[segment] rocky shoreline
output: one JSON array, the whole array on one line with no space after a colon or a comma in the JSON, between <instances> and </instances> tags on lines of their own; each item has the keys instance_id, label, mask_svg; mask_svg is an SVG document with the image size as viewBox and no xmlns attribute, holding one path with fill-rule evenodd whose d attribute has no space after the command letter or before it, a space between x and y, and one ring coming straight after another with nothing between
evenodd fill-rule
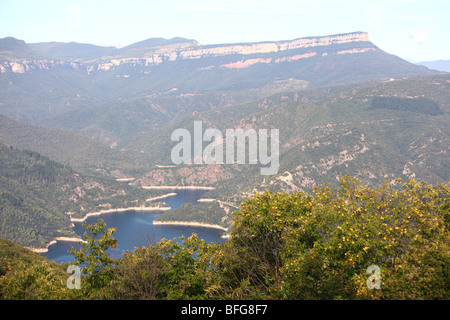
<instances>
[{"instance_id":1,"label":"rocky shoreline","mask_svg":"<svg viewBox=\"0 0 450 320\"><path fill-rule=\"evenodd\" d=\"M135 207L111 209L94 212L86 214L83 218L76 218L70 217L70 221L78 223L83 222L88 218L92 216L98 216L109 213L132 211L139 211L143 212L148 211L166 211L171 210L170 206L158 206L154 207ZM160 221L154 221L153 224L158 225L181 225L196 226L220 229L226 232L228 229L218 225L203 223L193 222L171 221L164 222ZM35 248L29 247L27 248L37 253L47 253L50 245L54 244L58 241L68 241L77 242L84 241L80 238L74 237L56 237L43 248ZM212 187L190 186L141 186L145 189L162 189L181 190L185 189L194 190L212 190L216 189ZM177 194L175 193L169 193L167 194L147 199L147 201L153 201L163 199Z\"/></svg>"},{"instance_id":2,"label":"rocky shoreline","mask_svg":"<svg viewBox=\"0 0 450 320\"><path fill-rule=\"evenodd\" d=\"M172 209L168 206L166 207L162 207L158 206L156 207L137 207L121 208L104 210L96 212L86 214L83 218L72 218L71 216L70 221L73 222L83 222L88 218L92 216L96 216L105 214L110 213L120 212L131 211L142 211L140 212L149 211L166 211Z\"/></svg>"},{"instance_id":3,"label":"rocky shoreline","mask_svg":"<svg viewBox=\"0 0 450 320\"><path fill-rule=\"evenodd\" d=\"M118 212L124 212L132 210L135 211L163 211L170 210L170 207L161 207L138 207L122 208L105 210L86 214L83 218L70 218L70 222L84 222L88 218L92 216L102 215L104 214ZM77 242L84 241L80 238L74 237L55 237L53 240L46 244L44 248L40 248L26 247L34 252L39 253L44 253L48 252L48 247L54 244L58 241L66 241Z\"/></svg>"},{"instance_id":4,"label":"rocky shoreline","mask_svg":"<svg viewBox=\"0 0 450 320\"><path fill-rule=\"evenodd\" d=\"M154 226L155 225L173 225L186 226L201 227L219 229L225 232L229 229L219 225L213 224L204 223L192 221L153 221ZM230 234L226 233L221 236L221 238L229 238L229 235Z\"/></svg>"},{"instance_id":5,"label":"rocky shoreline","mask_svg":"<svg viewBox=\"0 0 450 320\"><path fill-rule=\"evenodd\" d=\"M34 252L39 253L44 253L48 252L49 245L50 246L54 244L58 241L75 242L84 242L84 240L80 238L74 237L55 237L53 240L46 244L45 248L40 248L26 247L29 249Z\"/></svg>"},{"instance_id":6,"label":"rocky shoreline","mask_svg":"<svg viewBox=\"0 0 450 320\"><path fill-rule=\"evenodd\" d=\"M197 186L141 186L142 188L147 189L164 189L181 190L185 189L186 190L215 190L215 188L213 187L209 187L203 186L205 187Z\"/></svg>"}]
</instances>

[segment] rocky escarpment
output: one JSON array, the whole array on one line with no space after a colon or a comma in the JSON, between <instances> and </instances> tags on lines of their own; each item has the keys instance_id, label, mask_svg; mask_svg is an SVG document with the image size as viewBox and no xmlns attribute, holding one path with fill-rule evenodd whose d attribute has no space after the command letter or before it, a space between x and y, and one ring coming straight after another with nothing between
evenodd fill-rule
<instances>
[{"instance_id":1,"label":"rocky escarpment","mask_svg":"<svg viewBox=\"0 0 450 320\"><path fill-rule=\"evenodd\" d=\"M356 33L343 34L331 36L302 38L290 41L268 42L249 44L236 44L217 46L209 46L185 50L179 53L179 56L183 59L197 59L206 56L211 56L237 54L246 55L260 53L273 53L282 51L321 46L328 46L334 44L340 44L354 42L369 42L368 34L363 32L358 32Z\"/></svg>"},{"instance_id":2,"label":"rocky escarpment","mask_svg":"<svg viewBox=\"0 0 450 320\"><path fill-rule=\"evenodd\" d=\"M56 68L63 68L67 69L78 70L83 69L83 67L80 63L49 59L12 59L8 60L0 61L0 73L29 73L34 71L43 70L48 70Z\"/></svg>"},{"instance_id":3,"label":"rocky escarpment","mask_svg":"<svg viewBox=\"0 0 450 320\"><path fill-rule=\"evenodd\" d=\"M239 56L239 58L223 64L202 66L201 69L209 69L215 67L219 67L227 69L238 69L245 68L258 63L272 63L289 62L312 57L318 54L313 48L354 43L365 43L366 45L339 51L334 54L354 54L377 50L369 41L368 33L363 32L318 37L309 37L286 41L214 45L201 46L198 42L190 40L185 42L153 47L135 48L124 51L117 51L114 55L99 57L88 61L80 59L72 61L23 57L0 58L0 73L25 73L40 70L61 67L84 71L88 73L106 71L120 66L139 67L150 67L159 65L165 62L170 62L186 60L198 60L204 58L232 56ZM309 51L290 55L289 53L302 48ZM273 54L267 57L245 58L251 55L267 55ZM272 55L278 53L283 55L280 58ZM321 56L326 56L329 52L322 52Z\"/></svg>"},{"instance_id":4,"label":"rocky escarpment","mask_svg":"<svg viewBox=\"0 0 450 320\"><path fill-rule=\"evenodd\" d=\"M375 48L369 41L368 33L363 32L351 33L320 37L311 37L303 38L287 41L251 43L216 45L201 46L196 42L188 42L184 46L179 44L175 47L171 46L172 50L165 46L150 49L141 56L137 57L116 57L109 59L102 59L102 61L97 61L88 67L89 72L100 70L108 70L123 64L149 66L155 66L165 62L170 62L182 60L196 60L204 58L208 58L230 56L243 56L243 58L224 64L221 64L217 67L232 69L237 69L244 68L259 63L276 63L294 61L311 57L317 55L313 48L352 43L356 42L368 44L362 48L353 48L341 51L337 54L348 54L363 53L369 51L375 50ZM275 54L298 50L300 49L312 49L309 51L301 54L285 55L278 57L245 58L245 56ZM207 70L217 66L217 65L207 65L200 69Z\"/></svg>"}]
</instances>

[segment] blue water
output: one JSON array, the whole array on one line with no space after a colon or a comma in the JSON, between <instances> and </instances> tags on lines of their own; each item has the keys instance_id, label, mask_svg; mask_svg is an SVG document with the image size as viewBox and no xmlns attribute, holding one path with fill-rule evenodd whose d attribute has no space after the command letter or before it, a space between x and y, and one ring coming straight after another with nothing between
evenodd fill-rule
<instances>
[{"instance_id":1,"label":"blue water","mask_svg":"<svg viewBox=\"0 0 450 320\"><path fill-rule=\"evenodd\" d=\"M186 226L153 225L154 220L161 212L141 212L130 210L131 211L109 213L99 216L93 216L86 219L86 224L95 224L100 217L105 222L108 228L115 227L116 231L112 236L118 240L117 247L108 251L112 258L120 258L125 250L133 250L136 246L142 246L153 244L162 239L177 239L183 235L188 237L195 233L207 242L212 242L219 243L224 241L221 237L224 231L217 229L200 227ZM50 246L48 252L41 254L51 260L60 263L74 261L74 258L69 252L72 247L80 248L76 242L57 241L57 243ZM196 204L206 191L202 190L176 190L177 195L161 200L168 204L171 208L178 208L184 203L189 203ZM74 230L78 235L82 236L87 230L82 227L82 223L75 223Z\"/></svg>"}]
</instances>

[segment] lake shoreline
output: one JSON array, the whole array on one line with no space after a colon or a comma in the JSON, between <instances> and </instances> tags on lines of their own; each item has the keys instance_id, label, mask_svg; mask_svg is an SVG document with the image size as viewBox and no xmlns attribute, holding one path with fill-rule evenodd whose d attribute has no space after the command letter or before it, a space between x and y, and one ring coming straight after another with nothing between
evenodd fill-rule
<instances>
[{"instance_id":1,"label":"lake shoreline","mask_svg":"<svg viewBox=\"0 0 450 320\"><path fill-rule=\"evenodd\" d=\"M159 200L169 198L167 197L175 196L178 194L173 192L172 193L168 193L160 196L156 196L148 199L146 200L147 202Z\"/></svg>"},{"instance_id":2,"label":"lake shoreline","mask_svg":"<svg viewBox=\"0 0 450 320\"><path fill-rule=\"evenodd\" d=\"M228 228L219 225L213 224L204 223L192 221L153 221L154 226L155 225L175 225L186 226L201 227L219 229L223 231L228 231Z\"/></svg>"},{"instance_id":3,"label":"lake shoreline","mask_svg":"<svg viewBox=\"0 0 450 320\"><path fill-rule=\"evenodd\" d=\"M96 212L86 214L83 218L70 218L71 223L72 222L76 222L78 223L83 222L88 218L93 216L97 216L105 214L112 213L131 211L137 211L141 212L152 211L167 211L172 209L169 207L163 207L157 206L159 207L137 207L121 208L104 210Z\"/></svg>"},{"instance_id":4,"label":"lake shoreline","mask_svg":"<svg viewBox=\"0 0 450 320\"><path fill-rule=\"evenodd\" d=\"M78 223L83 222L88 218L92 216L99 216L104 214L121 212L132 211L148 212L153 211L166 211L172 209L169 207L161 207L135 207L123 208L111 209L90 213L86 214L83 218L70 218L70 221ZM77 242L84 241L80 238L74 237L56 237L46 244L45 247L41 248L27 247L29 249L34 252L39 253L44 253L48 252L48 248L52 245L59 241L72 242Z\"/></svg>"},{"instance_id":5,"label":"lake shoreline","mask_svg":"<svg viewBox=\"0 0 450 320\"><path fill-rule=\"evenodd\" d=\"M215 188L214 187L200 186L141 186L142 188L147 189L162 189L181 190L215 190Z\"/></svg>"},{"instance_id":6,"label":"lake shoreline","mask_svg":"<svg viewBox=\"0 0 450 320\"><path fill-rule=\"evenodd\" d=\"M32 251L36 253L44 253L48 252L50 246L57 243L58 241L67 242L83 242L85 241L81 238L73 237L55 237L54 239L47 243L45 247L43 248L25 247Z\"/></svg>"},{"instance_id":7,"label":"lake shoreline","mask_svg":"<svg viewBox=\"0 0 450 320\"><path fill-rule=\"evenodd\" d=\"M87 213L83 218L74 218L69 214L71 223L80 223L93 216L99 216L110 213L114 213L132 211L144 212L161 211L167 211L173 209L169 206L158 206L154 207L134 207L110 209ZM166 222L160 222L154 221L153 224L158 225L176 225L193 226L210 228L219 229L227 233L228 229L219 225L209 224L205 223L176 221ZM73 242L77 242L84 241L80 238L74 237L56 237L41 248L26 247L30 250L39 254L48 252L50 246L60 241ZM212 187L192 186L141 186L145 189L159 189L182 190L213 190L216 189ZM147 199L147 201L154 201L170 197L176 195L176 193L169 193L162 195ZM227 235L222 235L223 239L227 237Z\"/></svg>"}]
</instances>

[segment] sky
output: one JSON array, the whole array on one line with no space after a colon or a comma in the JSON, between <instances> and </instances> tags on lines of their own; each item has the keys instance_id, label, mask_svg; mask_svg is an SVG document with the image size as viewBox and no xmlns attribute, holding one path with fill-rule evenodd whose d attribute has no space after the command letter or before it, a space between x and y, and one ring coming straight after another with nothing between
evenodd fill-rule
<instances>
[{"instance_id":1,"label":"sky","mask_svg":"<svg viewBox=\"0 0 450 320\"><path fill-rule=\"evenodd\" d=\"M29 43L57 41L87 43L105 46L121 47L153 37L169 38L180 37L196 40L202 44L214 44L290 40L303 37L327 35L359 31L368 32L370 41L383 50L412 62L439 60L450 60L450 0L392 0L388 1L340 0L151 0L129 0L125 1L107 0L81 0L77 1L57 0L0 0L0 37L14 37Z\"/></svg>"}]
</instances>

